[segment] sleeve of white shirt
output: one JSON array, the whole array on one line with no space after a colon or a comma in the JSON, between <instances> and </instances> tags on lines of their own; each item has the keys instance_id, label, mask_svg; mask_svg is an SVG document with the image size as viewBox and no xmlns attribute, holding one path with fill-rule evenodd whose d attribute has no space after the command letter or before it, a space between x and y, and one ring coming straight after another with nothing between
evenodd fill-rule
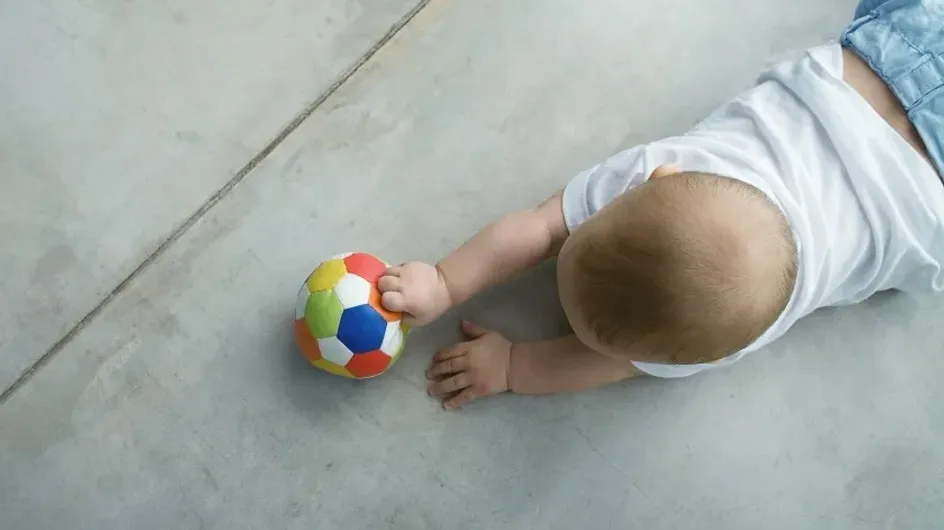
<instances>
[{"instance_id":1,"label":"sleeve of white shirt","mask_svg":"<svg viewBox=\"0 0 944 530\"><path fill-rule=\"evenodd\" d=\"M564 188L562 204L565 221L569 231L572 232L593 215L623 193L644 183L653 170L661 164L657 161L650 160L645 146L639 146L614 155L602 163L579 174ZM662 378L677 378L691 376L713 366L707 364L685 365L674 365L632 362L638 369L652 376Z\"/></svg>"},{"instance_id":2,"label":"sleeve of white shirt","mask_svg":"<svg viewBox=\"0 0 944 530\"><path fill-rule=\"evenodd\" d=\"M579 174L564 188L562 201L564 218L569 231L573 232L576 228L624 192L645 182L651 172L646 161L645 146L639 146L614 155L602 163Z\"/></svg>"}]
</instances>

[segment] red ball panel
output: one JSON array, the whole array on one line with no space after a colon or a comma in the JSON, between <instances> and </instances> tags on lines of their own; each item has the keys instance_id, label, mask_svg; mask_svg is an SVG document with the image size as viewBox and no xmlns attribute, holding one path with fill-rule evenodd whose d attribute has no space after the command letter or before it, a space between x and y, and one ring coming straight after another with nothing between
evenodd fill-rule
<instances>
[{"instance_id":1,"label":"red ball panel","mask_svg":"<svg viewBox=\"0 0 944 530\"><path fill-rule=\"evenodd\" d=\"M364 253L355 253L344 259L345 266L348 272L362 277L372 283L376 283L383 274L387 267L382 261L375 257Z\"/></svg>"},{"instance_id":2,"label":"red ball panel","mask_svg":"<svg viewBox=\"0 0 944 530\"><path fill-rule=\"evenodd\" d=\"M379 350L357 354L348 362L345 368L352 373L355 377L362 378L374 377L384 372L390 363L391 357Z\"/></svg>"}]
</instances>

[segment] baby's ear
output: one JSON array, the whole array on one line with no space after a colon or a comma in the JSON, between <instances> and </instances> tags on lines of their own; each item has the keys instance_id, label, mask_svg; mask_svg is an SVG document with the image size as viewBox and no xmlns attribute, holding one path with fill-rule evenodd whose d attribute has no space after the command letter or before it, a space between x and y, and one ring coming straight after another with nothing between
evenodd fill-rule
<instances>
[{"instance_id":1,"label":"baby's ear","mask_svg":"<svg viewBox=\"0 0 944 530\"><path fill-rule=\"evenodd\" d=\"M652 179L656 179L665 177L673 175L681 172L681 168L674 164L666 164L658 167L652 172L649 178Z\"/></svg>"}]
</instances>

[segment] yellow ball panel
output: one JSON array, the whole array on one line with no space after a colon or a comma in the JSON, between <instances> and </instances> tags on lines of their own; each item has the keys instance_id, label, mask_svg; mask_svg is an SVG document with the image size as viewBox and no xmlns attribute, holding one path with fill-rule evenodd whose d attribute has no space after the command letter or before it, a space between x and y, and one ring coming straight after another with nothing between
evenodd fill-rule
<instances>
[{"instance_id":1,"label":"yellow ball panel","mask_svg":"<svg viewBox=\"0 0 944 530\"><path fill-rule=\"evenodd\" d=\"M307 281L308 291L313 292L333 289L335 285L347 272L344 261L339 259L333 259L322 263L312 274Z\"/></svg>"},{"instance_id":2,"label":"yellow ball panel","mask_svg":"<svg viewBox=\"0 0 944 530\"><path fill-rule=\"evenodd\" d=\"M354 376L345 368L324 360L323 358L315 361L311 361L312 365L332 374L348 378L354 378Z\"/></svg>"}]
</instances>

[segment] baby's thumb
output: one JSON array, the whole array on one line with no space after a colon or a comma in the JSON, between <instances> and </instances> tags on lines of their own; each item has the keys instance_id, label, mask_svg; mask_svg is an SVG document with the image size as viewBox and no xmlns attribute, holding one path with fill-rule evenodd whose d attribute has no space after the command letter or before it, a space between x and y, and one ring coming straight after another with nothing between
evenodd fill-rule
<instances>
[{"instance_id":1,"label":"baby's thumb","mask_svg":"<svg viewBox=\"0 0 944 530\"><path fill-rule=\"evenodd\" d=\"M404 312L407 310L406 305L406 300L402 292L396 291L387 291L382 294L381 302L385 309L392 312Z\"/></svg>"},{"instance_id":2,"label":"baby's thumb","mask_svg":"<svg viewBox=\"0 0 944 530\"><path fill-rule=\"evenodd\" d=\"M402 314L402 322L410 328L419 326L424 323L410 313L408 304L404 295L398 291L389 291L382 294L381 299L381 305L389 311Z\"/></svg>"},{"instance_id":3,"label":"baby's thumb","mask_svg":"<svg viewBox=\"0 0 944 530\"><path fill-rule=\"evenodd\" d=\"M462 332L468 339L472 340L477 339L491 332L490 331L478 325L463 319L460 323L460 328Z\"/></svg>"}]
</instances>

